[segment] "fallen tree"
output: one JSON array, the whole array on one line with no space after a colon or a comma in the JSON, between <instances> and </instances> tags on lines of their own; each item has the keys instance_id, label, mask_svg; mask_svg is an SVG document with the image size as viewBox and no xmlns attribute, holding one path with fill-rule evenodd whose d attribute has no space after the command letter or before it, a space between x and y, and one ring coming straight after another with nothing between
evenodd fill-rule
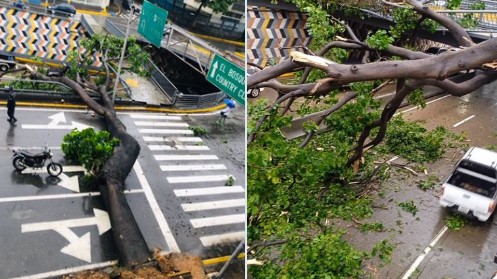
<instances>
[{"instance_id":1,"label":"fallen tree","mask_svg":"<svg viewBox=\"0 0 497 279\"><path fill-rule=\"evenodd\" d=\"M426 6L429 1L410 0L404 5L381 1L385 5L395 9L405 10L416 15L411 17L415 28L423 28L423 22L432 21L447 29L452 34L459 44L449 51L437 55L433 55L411 49L405 38L395 34L404 35L414 30L406 29L396 30L405 25L398 23L388 33L382 30L360 39L348 25L335 19L330 20L333 24L341 26L335 30L345 30L345 33L325 34L333 41L320 44L320 48L315 54L307 48L306 53L294 51L277 65L263 69L248 77L247 88L256 88L269 87L278 91L279 97L266 111L274 110L286 102L286 106L279 112L283 114L288 113L290 106L298 98L318 97L334 94L334 90L353 83L380 80L395 80L397 88L394 97L385 105L380 118L367 124L357 140L357 145L350 157L348 164L352 164L362 157L364 149L378 144L383 140L388 123L403 101L419 89L426 85L434 86L444 90L454 96L464 96L497 79L497 72L494 66L497 59L497 38L492 38L478 44L474 43L465 29L450 17L437 13ZM365 53L362 59L364 63L352 64L342 64L326 57L335 57L332 51L338 49ZM322 111L316 123L318 126L330 115L356 100L357 95L346 94L334 106ZM283 84L275 78L281 75L295 71L304 71L298 84ZM248 137L249 144L255 139L258 129L271 113L267 113L259 119ZM322 79L308 80L311 70L320 71ZM309 130L301 145L305 146L316 133ZM368 140L371 130L378 127L379 131L374 138ZM376 55L376 60L369 62L373 57L372 53ZM311 1L308 5L313 5Z\"/></svg>"},{"instance_id":2,"label":"fallen tree","mask_svg":"<svg viewBox=\"0 0 497 279\"><path fill-rule=\"evenodd\" d=\"M119 144L110 157L96 174L95 185L100 191L110 216L113 236L117 249L121 266L131 268L147 262L153 259L152 254L133 216L124 194L124 181L131 171L140 151L140 147L137 141L126 131L126 127L117 116L114 107L114 103L110 96L113 90L111 83L116 76L110 70L109 64L118 59L123 43L122 39L112 36L95 35L90 38L85 39L80 42L85 49L84 53L75 51L69 53L67 61L68 69L60 76L46 75L49 69L43 65L28 65L3 73L2 76L12 72L26 72L31 79L58 82L62 83L71 88L89 108L103 119L110 134L119 140ZM134 38L130 38L126 50L125 58L128 64L127 70L142 74L148 70L143 67L146 63L148 55L138 44ZM89 70L101 61L101 66L99 72ZM91 98L90 93L98 93L98 99Z\"/></svg>"},{"instance_id":3,"label":"fallen tree","mask_svg":"<svg viewBox=\"0 0 497 279\"><path fill-rule=\"evenodd\" d=\"M251 103L248 109L247 233L249 252L249 272L252 278L347 278L382 277L376 272L389 262L397 243L394 234L401 233L407 220L399 219L398 224L382 223L381 214L374 216L377 210L385 209L391 211L403 206L415 212L417 208L414 201L400 204L397 196L388 194L388 188L395 185L381 185L391 175L403 182L407 175L429 173L422 165L440 159L446 146L457 146L463 141L462 137L441 126L429 131L420 124L408 122L394 115L403 103L425 106L423 87L427 85L435 86L454 96L464 96L497 79L494 62L497 58L497 40L492 39L475 44L464 28L451 18L436 13L425 6L427 1L405 1L403 5L381 1L304 1L292 1L308 16L307 25L313 41L310 47L297 46L276 65L260 69L246 79L248 88L272 88L279 94L273 103L267 104L263 98ZM357 8L392 10L395 22L390 30L355 30L353 25L333 17L333 8L343 10L340 14L361 13ZM434 55L414 46L416 30L431 27L446 27L458 42L448 51ZM388 232L389 236L377 243L354 243L350 240L357 231L348 227L357 228L361 233ZM298 130L302 124L305 137L287 140L282 134L293 122ZM390 172L392 153L409 163L401 164L403 172ZM389 84L393 84L393 93L385 103L377 100L376 95ZM292 72L297 77L294 82L277 78ZM384 276L394 276L386 265ZM374 241L383 235L374 235Z\"/></svg>"}]
</instances>

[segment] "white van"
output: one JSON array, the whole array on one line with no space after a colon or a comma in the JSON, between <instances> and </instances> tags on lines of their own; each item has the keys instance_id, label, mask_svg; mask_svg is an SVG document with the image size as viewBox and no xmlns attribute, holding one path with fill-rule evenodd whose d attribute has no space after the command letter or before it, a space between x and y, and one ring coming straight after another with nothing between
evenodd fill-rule
<instances>
[{"instance_id":1,"label":"white van","mask_svg":"<svg viewBox=\"0 0 497 279\"><path fill-rule=\"evenodd\" d=\"M476 147L472 147L466 152L461 160L457 162L452 173L442 186L442 194L440 198L440 203L442 207L448 207L459 213L469 216L476 217L479 221L486 222L496 208L497 198L497 153L492 151Z\"/></svg>"}]
</instances>

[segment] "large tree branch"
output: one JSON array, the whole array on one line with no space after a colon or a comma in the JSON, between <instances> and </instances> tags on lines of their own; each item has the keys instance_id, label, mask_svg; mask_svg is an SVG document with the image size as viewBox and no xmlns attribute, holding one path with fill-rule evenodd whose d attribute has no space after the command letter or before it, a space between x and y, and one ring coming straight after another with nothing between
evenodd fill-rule
<instances>
[{"instance_id":1,"label":"large tree branch","mask_svg":"<svg viewBox=\"0 0 497 279\"><path fill-rule=\"evenodd\" d=\"M341 65L321 57L317 57L301 53L293 52L290 54L295 62L304 66L308 66L320 69L327 72L328 76L337 80L337 82L346 83L371 80L376 79L387 79L410 78L415 79L430 78L434 78L442 80L453 74L466 70L476 68L485 63L493 61L497 59L497 38L493 38L472 47L457 51L446 52L441 55L433 56L412 61L390 61L378 62L361 65Z\"/></svg>"},{"instance_id":2,"label":"large tree branch","mask_svg":"<svg viewBox=\"0 0 497 279\"><path fill-rule=\"evenodd\" d=\"M474 43L469 35L465 29L452 19L442 14L436 12L426 7L422 1L414 0L407 0L408 3L413 6L414 10L424 17L431 19L439 23L443 26L448 29L448 30L454 37L458 42L460 46L468 47L474 45Z\"/></svg>"}]
</instances>

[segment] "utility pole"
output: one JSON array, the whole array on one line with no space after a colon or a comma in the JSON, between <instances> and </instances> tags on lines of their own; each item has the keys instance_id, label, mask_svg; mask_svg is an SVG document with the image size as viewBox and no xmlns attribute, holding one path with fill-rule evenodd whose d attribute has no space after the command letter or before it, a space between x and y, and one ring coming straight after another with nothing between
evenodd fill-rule
<instances>
[{"instance_id":1,"label":"utility pole","mask_svg":"<svg viewBox=\"0 0 497 279\"><path fill-rule=\"evenodd\" d=\"M128 18L126 30L124 42L122 49L118 66L118 70L117 70L115 82L112 95L112 103L114 104L115 97L117 89L118 84L120 79L120 74L125 53L129 36L130 30L130 24L135 11L135 7L132 3L131 8L129 18Z\"/></svg>"}]
</instances>

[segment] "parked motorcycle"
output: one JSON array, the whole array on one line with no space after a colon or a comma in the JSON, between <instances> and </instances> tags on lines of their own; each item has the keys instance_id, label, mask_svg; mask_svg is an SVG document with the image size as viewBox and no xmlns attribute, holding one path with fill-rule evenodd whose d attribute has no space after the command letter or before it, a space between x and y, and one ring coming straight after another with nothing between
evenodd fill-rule
<instances>
[{"instance_id":1,"label":"parked motorcycle","mask_svg":"<svg viewBox=\"0 0 497 279\"><path fill-rule=\"evenodd\" d=\"M59 176L62 172L62 165L59 164L52 161L52 157L53 155L46 145L42 152L37 154L33 154L25 150L13 150L13 160L12 162L15 169L21 171L28 167L37 168L41 168L45 166L45 163L48 159L49 163L47 166L47 171L49 175L54 177Z\"/></svg>"}]
</instances>

